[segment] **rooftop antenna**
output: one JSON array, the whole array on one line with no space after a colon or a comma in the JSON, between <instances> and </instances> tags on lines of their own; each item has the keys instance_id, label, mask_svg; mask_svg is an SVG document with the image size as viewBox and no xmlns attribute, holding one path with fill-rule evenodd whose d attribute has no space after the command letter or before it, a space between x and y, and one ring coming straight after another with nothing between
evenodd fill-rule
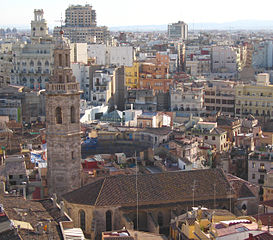
<instances>
[{"instance_id":1,"label":"rooftop antenna","mask_svg":"<svg viewBox=\"0 0 273 240\"><path fill-rule=\"evenodd\" d=\"M194 202L195 198L194 200L195 196L194 193L195 195L195 189L196 185L195 187L196 181L197 180L194 180L193 185L192 192L193 190L193 208L195 204L195 200Z\"/></svg>"},{"instance_id":2,"label":"rooftop antenna","mask_svg":"<svg viewBox=\"0 0 273 240\"><path fill-rule=\"evenodd\" d=\"M61 24L61 28L60 32L63 31L63 22L64 22L62 17L62 13L61 12L61 16L60 20L56 20L55 22L60 22Z\"/></svg>"},{"instance_id":3,"label":"rooftop antenna","mask_svg":"<svg viewBox=\"0 0 273 240\"><path fill-rule=\"evenodd\" d=\"M139 203L138 188L138 171L137 158L136 153L135 151L135 155L136 171L136 205L137 203L136 208L137 208L136 211L136 219L137 217L136 222L136 228L138 232L138 218L139 218L138 214L139 210L139 205L138 207Z\"/></svg>"},{"instance_id":4,"label":"rooftop antenna","mask_svg":"<svg viewBox=\"0 0 273 240\"><path fill-rule=\"evenodd\" d=\"M216 183L212 184L214 185L214 209L216 209Z\"/></svg>"},{"instance_id":5,"label":"rooftop antenna","mask_svg":"<svg viewBox=\"0 0 273 240\"><path fill-rule=\"evenodd\" d=\"M230 212L232 212L231 209L231 204L232 206L231 201L231 193L232 187L230 185L230 201L229 205L230 203L229 209L230 207Z\"/></svg>"}]
</instances>

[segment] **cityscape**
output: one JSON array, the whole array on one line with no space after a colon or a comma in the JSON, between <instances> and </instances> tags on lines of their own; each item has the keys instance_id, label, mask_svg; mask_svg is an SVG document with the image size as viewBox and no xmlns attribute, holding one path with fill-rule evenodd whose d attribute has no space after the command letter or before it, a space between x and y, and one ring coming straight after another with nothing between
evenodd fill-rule
<instances>
[{"instance_id":1,"label":"cityscape","mask_svg":"<svg viewBox=\"0 0 273 240\"><path fill-rule=\"evenodd\" d=\"M189 21L188 13L173 21L174 17L164 24L157 20L164 7L158 6L157 18L151 12L151 21L145 25L146 9L135 26L132 18L120 25L121 15L106 25L104 20L112 18L98 11L95 0L80 4L62 4L63 17L55 15L56 22L52 28L52 13L48 24L46 9L32 7L31 21L26 27L22 21L19 25L0 18L0 240L34 240L38 239L89 240L266 240L273 239L273 23L270 19L247 22L240 18L227 28L229 20L223 15L222 23L212 22L212 15L207 22ZM166 15L162 16L162 22L169 16L166 8ZM112 9L113 13L120 14L116 9ZM216 11L215 16L223 14Z\"/></svg>"}]
</instances>

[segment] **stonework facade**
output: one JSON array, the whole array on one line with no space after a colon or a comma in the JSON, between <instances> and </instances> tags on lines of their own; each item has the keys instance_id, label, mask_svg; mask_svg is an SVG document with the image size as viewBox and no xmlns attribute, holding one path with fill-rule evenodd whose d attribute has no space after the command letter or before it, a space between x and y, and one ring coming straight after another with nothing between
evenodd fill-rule
<instances>
[{"instance_id":1,"label":"stonework facade","mask_svg":"<svg viewBox=\"0 0 273 240\"><path fill-rule=\"evenodd\" d=\"M80 87L72 73L72 69L70 67L70 48L68 43L63 38L62 33L57 42L54 51L54 66L53 75L50 81L46 86L46 124L47 136L48 180L49 193L51 196L54 192L59 196L80 186L81 154L80 137L80 115L79 111L80 105Z\"/></svg>"}]
</instances>

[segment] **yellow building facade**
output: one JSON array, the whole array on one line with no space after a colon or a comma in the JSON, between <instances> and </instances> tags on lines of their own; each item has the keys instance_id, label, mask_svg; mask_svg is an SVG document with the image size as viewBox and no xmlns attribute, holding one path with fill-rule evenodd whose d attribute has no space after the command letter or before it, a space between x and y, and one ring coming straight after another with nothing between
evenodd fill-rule
<instances>
[{"instance_id":1,"label":"yellow building facade","mask_svg":"<svg viewBox=\"0 0 273 240\"><path fill-rule=\"evenodd\" d=\"M263 200L266 201L273 200L273 172L271 171L266 174L266 178L263 186Z\"/></svg>"},{"instance_id":2,"label":"yellow building facade","mask_svg":"<svg viewBox=\"0 0 273 240\"><path fill-rule=\"evenodd\" d=\"M125 67L125 78L126 86L129 88L138 88L139 86L139 62L134 62L132 67Z\"/></svg>"},{"instance_id":3,"label":"yellow building facade","mask_svg":"<svg viewBox=\"0 0 273 240\"><path fill-rule=\"evenodd\" d=\"M268 80L263 82L259 82L255 85L245 84L235 86L235 116L240 117L245 117L250 114L251 114L257 118L270 119L273 117L273 85L270 85Z\"/></svg>"}]
</instances>

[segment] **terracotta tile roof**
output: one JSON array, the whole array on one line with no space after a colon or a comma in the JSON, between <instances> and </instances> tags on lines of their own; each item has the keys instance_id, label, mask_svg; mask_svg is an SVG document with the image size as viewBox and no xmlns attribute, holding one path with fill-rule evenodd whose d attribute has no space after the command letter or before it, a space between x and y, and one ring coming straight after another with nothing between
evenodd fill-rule
<instances>
[{"instance_id":1,"label":"terracotta tile roof","mask_svg":"<svg viewBox=\"0 0 273 240\"><path fill-rule=\"evenodd\" d=\"M244 240L271 240L273 239L273 235L267 232L263 232L265 233L258 234L258 235L247 238Z\"/></svg>"},{"instance_id":2,"label":"terracotta tile roof","mask_svg":"<svg viewBox=\"0 0 273 240\"><path fill-rule=\"evenodd\" d=\"M53 219L42 205L42 204L36 201L26 200L21 197L18 197L7 195L6 196L0 195L0 202L3 206L6 214L9 219L14 220L23 221L29 223L34 228L39 223L48 224L49 219L51 222L51 234L54 239L62 239L62 235L60 229L59 224ZM18 231L20 236L24 239L31 239L48 240L48 233L43 233L39 235L35 234L35 232L26 230L21 227ZM22 213L23 215L25 217L22 217ZM5 238L8 239L10 238Z\"/></svg>"},{"instance_id":3,"label":"terracotta tile roof","mask_svg":"<svg viewBox=\"0 0 273 240\"><path fill-rule=\"evenodd\" d=\"M272 228L273 224L273 213L268 213L264 214L261 214L253 216L257 221L260 220L261 220L262 224L265 226L271 226Z\"/></svg>"},{"instance_id":4,"label":"terracotta tile roof","mask_svg":"<svg viewBox=\"0 0 273 240\"><path fill-rule=\"evenodd\" d=\"M266 200L268 201L263 201L262 203L264 206L273 207L273 200Z\"/></svg>"},{"instance_id":5,"label":"terracotta tile roof","mask_svg":"<svg viewBox=\"0 0 273 240\"><path fill-rule=\"evenodd\" d=\"M231 174L227 174L227 178L234 190L237 197L238 198L244 198L253 197L253 198L258 196L259 187L245 180Z\"/></svg>"},{"instance_id":6,"label":"terracotta tile roof","mask_svg":"<svg viewBox=\"0 0 273 240\"><path fill-rule=\"evenodd\" d=\"M99 194L101 189L104 182L104 179L98 179L100 180L91 183L78 189L71 192L63 195L63 198L69 202L74 203L80 204L95 205L95 203Z\"/></svg>"},{"instance_id":7,"label":"terracotta tile roof","mask_svg":"<svg viewBox=\"0 0 273 240\"><path fill-rule=\"evenodd\" d=\"M196 218L189 218L185 221L187 221L189 226L191 226L195 225Z\"/></svg>"},{"instance_id":8,"label":"terracotta tile roof","mask_svg":"<svg viewBox=\"0 0 273 240\"><path fill-rule=\"evenodd\" d=\"M228 198L230 190L230 186L222 170L218 169L203 169L203 170L169 172L140 175L138 177L139 203L141 205L156 203L165 203L191 201L192 199L192 189L195 180L195 199L205 200L209 199L213 199L214 193L214 185L216 182L216 198ZM136 175L119 175L107 177L103 180L99 180L74 191L68 193L62 196L66 201L77 204L81 204L101 206L115 206L119 205L126 206L135 206L136 202Z\"/></svg>"}]
</instances>

